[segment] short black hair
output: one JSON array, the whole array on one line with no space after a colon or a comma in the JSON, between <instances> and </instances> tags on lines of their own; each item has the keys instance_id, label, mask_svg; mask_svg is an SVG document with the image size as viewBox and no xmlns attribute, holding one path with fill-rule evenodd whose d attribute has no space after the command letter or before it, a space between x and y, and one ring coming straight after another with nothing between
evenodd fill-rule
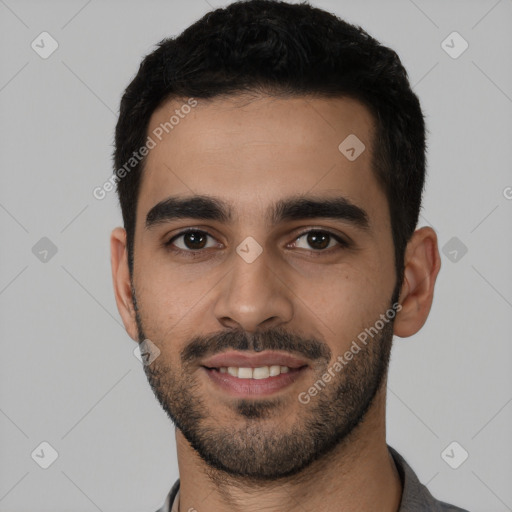
<instances>
[{"instance_id":1,"label":"short black hair","mask_svg":"<svg viewBox=\"0 0 512 512\"><path fill-rule=\"evenodd\" d=\"M376 40L360 27L348 23L331 13L305 3L295 4L274 0L248 0L236 2L209 12L177 36L163 39L154 51L144 58L137 73L123 94L115 132L114 171L121 169L146 142L148 125L152 114L162 103L175 98L212 98L248 94L290 97L352 98L361 102L370 112L375 123L372 144L372 169L387 198L390 214L395 252L395 264L398 287L402 284L405 249L418 221L425 178L425 124L419 101L409 83L407 73L396 53ZM133 274L133 252L137 202L145 158L134 162L132 171L116 176L118 194L126 231L129 269Z\"/></svg>"}]
</instances>

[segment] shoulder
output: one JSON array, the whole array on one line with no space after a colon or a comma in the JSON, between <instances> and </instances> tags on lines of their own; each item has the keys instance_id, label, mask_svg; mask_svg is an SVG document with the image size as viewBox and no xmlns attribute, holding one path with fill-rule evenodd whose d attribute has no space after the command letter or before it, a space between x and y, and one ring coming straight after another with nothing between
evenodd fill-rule
<instances>
[{"instance_id":1,"label":"shoulder","mask_svg":"<svg viewBox=\"0 0 512 512\"><path fill-rule=\"evenodd\" d=\"M393 458L401 479L403 488L401 504L398 512L470 512L466 510L438 500L432 495L426 486L421 483L413 470L407 463L403 457L394 449L388 445L388 448Z\"/></svg>"},{"instance_id":2,"label":"shoulder","mask_svg":"<svg viewBox=\"0 0 512 512\"><path fill-rule=\"evenodd\" d=\"M172 512L172 509L174 501L179 490L180 480L178 479L174 484L166 497L164 504L155 512Z\"/></svg>"}]
</instances>

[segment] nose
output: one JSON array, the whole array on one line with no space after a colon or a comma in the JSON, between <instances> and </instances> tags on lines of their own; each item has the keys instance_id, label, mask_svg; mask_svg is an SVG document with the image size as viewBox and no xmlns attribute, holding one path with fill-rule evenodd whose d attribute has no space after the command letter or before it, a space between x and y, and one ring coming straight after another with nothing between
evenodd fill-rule
<instances>
[{"instance_id":1,"label":"nose","mask_svg":"<svg viewBox=\"0 0 512 512\"><path fill-rule=\"evenodd\" d=\"M291 321L293 314L293 294L283 272L273 263L264 250L254 261L250 262L234 252L229 263L230 269L218 287L218 297L216 301L214 313L219 322L225 327L232 328L240 328L248 332L254 332L261 329L276 328Z\"/></svg>"}]
</instances>

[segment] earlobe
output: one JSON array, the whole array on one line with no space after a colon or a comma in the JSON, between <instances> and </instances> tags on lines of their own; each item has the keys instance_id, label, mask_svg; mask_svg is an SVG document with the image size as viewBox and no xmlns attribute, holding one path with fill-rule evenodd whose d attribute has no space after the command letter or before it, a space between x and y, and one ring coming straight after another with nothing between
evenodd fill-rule
<instances>
[{"instance_id":1,"label":"earlobe","mask_svg":"<svg viewBox=\"0 0 512 512\"><path fill-rule=\"evenodd\" d=\"M130 337L138 342L138 334L133 301L127 255L126 238L126 232L122 227L117 227L112 231L110 239L112 278L116 304L126 330Z\"/></svg>"},{"instance_id":2,"label":"earlobe","mask_svg":"<svg viewBox=\"0 0 512 512\"><path fill-rule=\"evenodd\" d=\"M437 235L431 227L423 227L414 232L407 246L404 261L404 279L400 294L400 303L403 307L395 318L394 329L394 334L400 337L408 337L419 331L426 321L432 305L434 289L437 276L440 269L441 263L437 242Z\"/></svg>"}]
</instances>

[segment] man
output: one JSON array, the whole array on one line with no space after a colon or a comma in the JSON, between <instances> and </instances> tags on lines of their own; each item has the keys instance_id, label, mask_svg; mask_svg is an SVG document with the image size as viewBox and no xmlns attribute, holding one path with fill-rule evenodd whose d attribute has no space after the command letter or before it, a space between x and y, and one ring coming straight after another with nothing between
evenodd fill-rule
<instances>
[{"instance_id":1,"label":"man","mask_svg":"<svg viewBox=\"0 0 512 512\"><path fill-rule=\"evenodd\" d=\"M416 230L425 175L425 128L421 109L397 55L357 28L324 11L305 4L253 0L210 12L175 39L165 39L145 60L123 95L115 139L115 172L125 228L115 228L111 236L112 265L116 302L128 334L140 344L146 376L160 404L176 426L179 477L160 512L290 511L294 510L407 512L463 510L434 499L400 455L385 443L385 408L387 372L393 335L409 337L424 325L430 310L440 259L435 232L427 226Z\"/></svg>"}]
</instances>

